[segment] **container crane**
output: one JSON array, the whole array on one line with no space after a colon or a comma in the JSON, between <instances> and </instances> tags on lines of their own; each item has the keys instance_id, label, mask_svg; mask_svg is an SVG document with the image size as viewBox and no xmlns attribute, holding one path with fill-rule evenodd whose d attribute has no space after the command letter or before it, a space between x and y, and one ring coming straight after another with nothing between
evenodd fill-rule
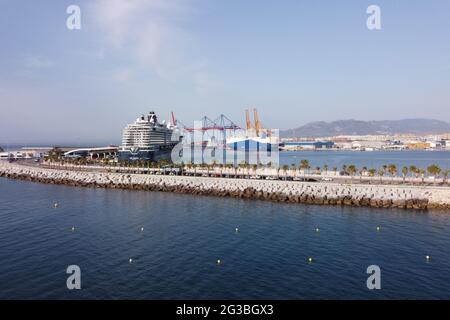
<instances>
[{"instance_id":1,"label":"container crane","mask_svg":"<svg viewBox=\"0 0 450 320\"><path fill-rule=\"evenodd\" d=\"M258 137L261 131L261 124L260 122L258 113L256 108L253 109L254 115L254 117L255 125L256 134Z\"/></svg>"},{"instance_id":2,"label":"container crane","mask_svg":"<svg viewBox=\"0 0 450 320\"><path fill-rule=\"evenodd\" d=\"M247 109L245 110L246 120L246 128L247 130L251 130L252 128L251 120L250 119L249 110Z\"/></svg>"}]
</instances>

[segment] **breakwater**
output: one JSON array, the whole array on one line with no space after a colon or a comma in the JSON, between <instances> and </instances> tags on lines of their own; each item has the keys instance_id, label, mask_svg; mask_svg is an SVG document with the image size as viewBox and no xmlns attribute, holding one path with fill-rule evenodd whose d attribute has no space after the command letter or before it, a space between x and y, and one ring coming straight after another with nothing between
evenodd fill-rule
<instances>
[{"instance_id":1,"label":"breakwater","mask_svg":"<svg viewBox=\"0 0 450 320\"><path fill-rule=\"evenodd\" d=\"M231 197L297 203L324 205L338 205L361 206L382 208L435 209L443 209L450 210L450 187L413 186L401 185L381 185L343 184L327 182L316 183L312 182L284 181L202 177L174 176L98 172L81 172L59 169L50 169L0 161L0 177L10 178L45 183L75 186L171 192L224 197Z\"/></svg>"}]
</instances>

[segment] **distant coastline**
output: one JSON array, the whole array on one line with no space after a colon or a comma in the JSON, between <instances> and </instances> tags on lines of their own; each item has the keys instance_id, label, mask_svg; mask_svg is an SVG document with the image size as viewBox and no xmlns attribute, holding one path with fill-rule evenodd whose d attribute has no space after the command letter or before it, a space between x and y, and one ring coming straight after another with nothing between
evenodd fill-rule
<instances>
[{"instance_id":1,"label":"distant coastline","mask_svg":"<svg viewBox=\"0 0 450 320\"><path fill-rule=\"evenodd\" d=\"M318 121L310 122L299 127L286 130L280 130L280 136L286 138L298 136L315 138L320 137L344 135L437 135L450 133L450 123L440 120L432 119L416 118L414 119L386 120L377 120L367 121L351 119L330 121L332 122Z\"/></svg>"}]
</instances>

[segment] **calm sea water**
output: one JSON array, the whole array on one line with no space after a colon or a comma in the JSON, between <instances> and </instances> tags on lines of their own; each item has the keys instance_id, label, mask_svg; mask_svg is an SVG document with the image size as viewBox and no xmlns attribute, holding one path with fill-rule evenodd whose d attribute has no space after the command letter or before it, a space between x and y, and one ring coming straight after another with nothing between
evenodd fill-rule
<instances>
[{"instance_id":1,"label":"calm sea water","mask_svg":"<svg viewBox=\"0 0 450 320\"><path fill-rule=\"evenodd\" d=\"M313 206L139 191L108 190L47 185L0 178L0 298L112 299L340 299L423 298L427 299L450 298L450 213L419 212L406 210ZM374 263L382 269L381 290L371 291L366 288L366 268ZM73 264L80 265L82 289L70 291L66 288L66 267ZM59 208L53 208L53 201L59 201ZM426 263L425 255L429 255L433 258ZM313 257L313 264L307 262L308 257Z\"/></svg>"},{"instance_id":2,"label":"calm sea water","mask_svg":"<svg viewBox=\"0 0 450 320\"><path fill-rule=\"evenodd\" d=\"M437 164L443 169L450 169L450 151L379 151L369 152L347 151L302 151L300 152L280 152L280 163L290 165L294 163L297 167L302 159L308 159L312 168L319 166L322 168L326 164L331 171L335 167L341 170L343 165L355 165L359 168L363 167L379 169L384 165L395 164L399 170L399 175L403 166L409 167L414 164L416 167L425 169L432 164Z\"/></svg>"}]
</instances>

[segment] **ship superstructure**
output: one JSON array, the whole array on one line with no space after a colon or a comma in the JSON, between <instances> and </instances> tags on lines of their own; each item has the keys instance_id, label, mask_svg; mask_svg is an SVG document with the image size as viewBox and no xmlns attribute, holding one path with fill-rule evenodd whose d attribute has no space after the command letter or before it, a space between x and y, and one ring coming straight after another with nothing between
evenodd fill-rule
<instances>
[{"instance_id":1,"label":"ship superstructure","mask_svg":"<svg viewBox=\"0 0 450 320\"><path fill-rule=\"evenodd\" d=\"M135 122L127 125L123 131L122 142L119 152L119 160L134 160L138 159L149 160L156 160L163 154L170 154L170 152L181 139L180 131L175 124L164 121L160 124L156 115L153 111L147 114L137 118Z\"/></svg>"}]
</instances>

